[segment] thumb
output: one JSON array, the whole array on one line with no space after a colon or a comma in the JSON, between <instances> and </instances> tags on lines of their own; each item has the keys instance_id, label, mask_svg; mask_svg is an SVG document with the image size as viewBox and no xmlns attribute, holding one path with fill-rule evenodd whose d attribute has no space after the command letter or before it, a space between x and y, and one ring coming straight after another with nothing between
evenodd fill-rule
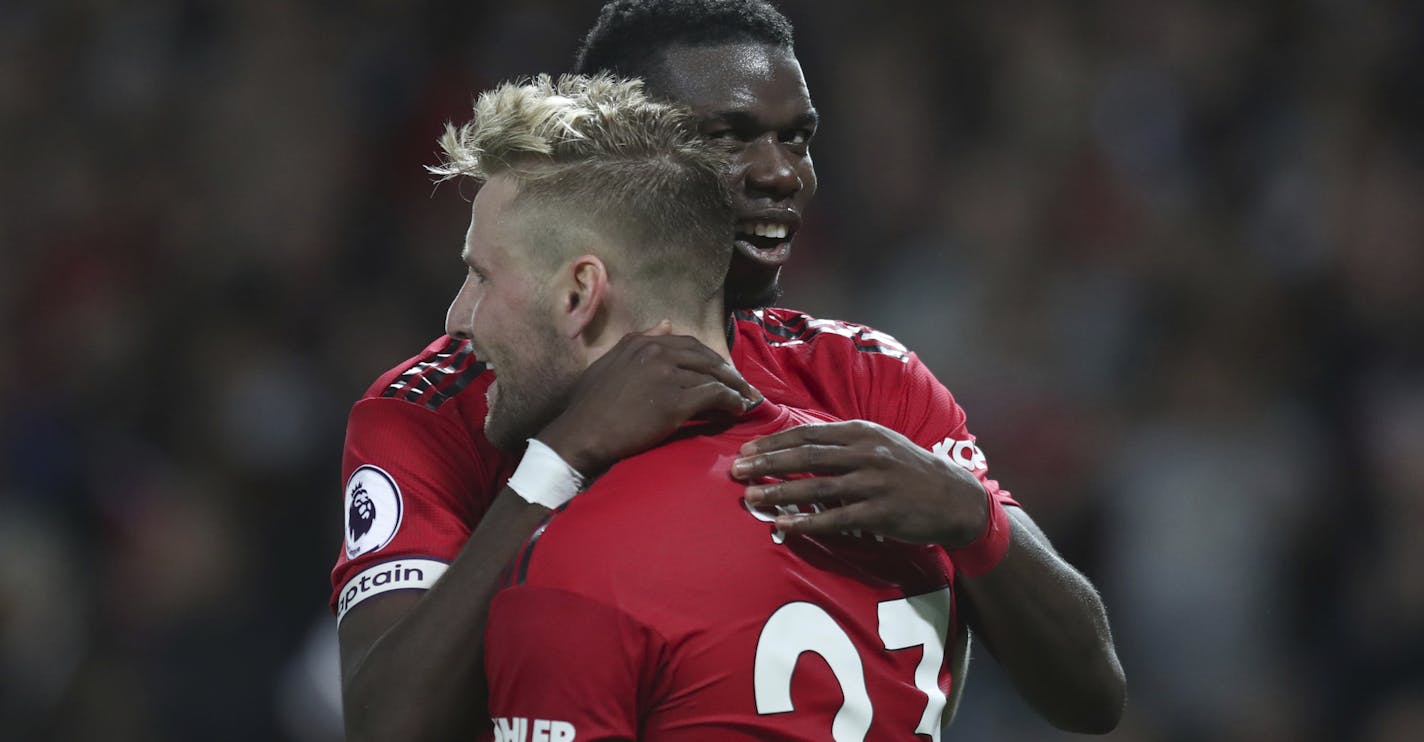
<instances>
[{"instance_id":1,"label":"thumb","mask_svg":"<svg viewBox=\"0 0 1424 742\"><path fill-rule=\"evenodd\" d=\"M667 319L663 319L651 328L644 330L641 334L649 336L655 336L670 335L672 332L672 325L671 321Z\"/></svg>"}]
</instances>

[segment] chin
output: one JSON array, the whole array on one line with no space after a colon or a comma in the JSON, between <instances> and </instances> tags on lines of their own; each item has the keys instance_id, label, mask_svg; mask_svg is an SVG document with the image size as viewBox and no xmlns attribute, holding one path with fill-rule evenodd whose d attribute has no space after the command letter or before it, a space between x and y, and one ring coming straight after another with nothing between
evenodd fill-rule
<instances>
[{"instance_id":1,"label":"chin","mask_svg":"<svg viewBox=\"0 0 1424 742\"><path fill-rule=\"evenodd\" d=\"M501 451L518 455L523 452L528 439L535 437L566 408L572 383L562 383L546 372L535 376L531 385L537 392L526 394L520 386L507 386L507 379L501 383L500 393L491 403L485 421L485 433L488 440Z\"/></svg>"},{"instance_id":2,"label":"chin","mask_svg":"<svg viewBox=\"0 0 1424 742\"><path fill-rule=\"evenodd\" d=\"M782 294L782 289L779 282L780 266L768 271L763 266L756 266L757 270L738 270L736 264L728 275L725 286L724 299L725 308L728 312L761 308L777 303Z\"/></svg>"},{"instance_id":3,"label":"chin","mask_svg":"<svg viewBox=\"0 0 1424 742\"><path fill-rule=\"evenodd\" d=\"M506 453L518 454L524 448L526 441L529 436L523 435L522 430L508 423L492 408L485 419L485 433L488 440L498 449Z\"/></svg>"}]
</instances>

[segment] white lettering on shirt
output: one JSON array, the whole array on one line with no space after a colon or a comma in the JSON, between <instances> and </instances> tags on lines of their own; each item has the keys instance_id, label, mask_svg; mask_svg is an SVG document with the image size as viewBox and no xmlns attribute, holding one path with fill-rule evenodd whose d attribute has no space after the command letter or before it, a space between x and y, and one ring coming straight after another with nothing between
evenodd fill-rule
<instances>
[{"instance_id":1,"label":"white lettering on shirt","mask_svg":"<svg viewBox=\"0 0 1424 742\"><path fill-rule=\"evenodd\" d=\"M949 437L932 447L933 454L941 456L970 472L987 468L986 457L972 440L960 440Z\"/></svg>"},{"instance_id":2,"label":"white lettering on shirt","mask_svg":"<svg viewBox=\"0 0 1424 742\"><path fill-rule=\"evenodd\" d=\"M567 721L539 719L531 719L524 717L494 717L492 721L495 742L573 742L576 737L575 726Z\"/></svg>"}]
</instances>

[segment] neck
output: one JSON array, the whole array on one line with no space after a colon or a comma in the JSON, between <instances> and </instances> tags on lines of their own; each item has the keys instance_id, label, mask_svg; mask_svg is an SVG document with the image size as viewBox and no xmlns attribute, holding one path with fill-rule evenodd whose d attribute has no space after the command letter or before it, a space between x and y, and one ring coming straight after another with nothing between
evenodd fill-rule
<instances>
[{"instance_id":1,"label":"neck","mask_svg":"<svg viewBox=\"0 0 1424 742\"><path fill-rule=\"evenodd\" d=\"M691 336L726 360L731 361L726 332L726 315L718 304L702 317L671 319L671 335ZM609 350L627 334L646 331L657 326L659 319L637 321L610 322L596 342L589 346L587 359L590 364Z\"/></svg>"},{"instance_id":2,"label":"neck","mask_svg":"<svg viewBox=\"0 0 1424 742\"><path fill-rule=\"evenodd\" d=\"M685 327L674 320L671 334L678 335L687 335L693 337L726 360L731 361L730 351L728 345L724 318L719 316L709 322L698 323L695 327L689 322Z\"/></svg>"}]
</instances>

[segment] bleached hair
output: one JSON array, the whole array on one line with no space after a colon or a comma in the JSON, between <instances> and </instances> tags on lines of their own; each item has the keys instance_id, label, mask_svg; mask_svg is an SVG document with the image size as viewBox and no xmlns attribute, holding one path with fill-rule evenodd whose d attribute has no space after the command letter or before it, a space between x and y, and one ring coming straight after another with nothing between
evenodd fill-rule
<instances>
[{"instance_id":1,"label":"bleached hair","mask_svg":"<svg viewBox=\"0 0 1424 742\"><path fill-rule=\"evenodd\" d=\"M441 181L464 176L482 181L510 174L519 186L514 203L538 209L547 249L557 252L567 240L550 231L561 223L594 229L620 246L632 269L650 283L648 292L672 295L664 282L675 277L684 297L689 284L702 296L720 294L730 256L734 216L723 176L728 163L725 152L698 136L695 115L683 105L649 99L640 80L601 75L564 75L555 80L547 75L501 85L478 96L472 121L460 126L447 125L440 139L443 161L427 169Z\"/></svg>"},{"instance_id":2,"label":"bleached hair","mask_svg":"<svg viewBox=\"0 0 1424 742\"><path fill-rule=\"evenodd\" d=\"M428 169L443 180L464 175L483 180L506 171L535 169L553 164L591 159L649 156L668 150L684 150L694 155L709 149L696 137L695 120L688 108L651 100L644 94L642 80L617 78L605 73L591 76L562 74L556 81L545 73L524 82L506 83L480 94L475 104L473 120L457 128L448 124L440 141L445 161Z\"/></svg>"}]
</instances>

